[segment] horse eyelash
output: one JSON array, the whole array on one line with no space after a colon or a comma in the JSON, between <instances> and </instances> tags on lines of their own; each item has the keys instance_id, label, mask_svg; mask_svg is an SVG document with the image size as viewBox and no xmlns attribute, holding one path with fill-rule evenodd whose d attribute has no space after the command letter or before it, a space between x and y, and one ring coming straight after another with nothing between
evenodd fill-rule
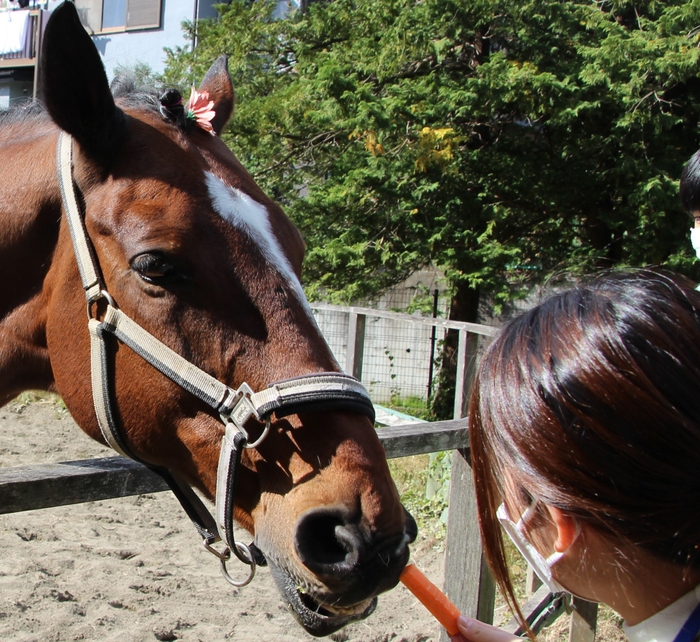
<instances>
[{"instance_id":1,"label":"horse eyelash","mask_svg":"<svg viewBox=\"0 0 700 642\"><path fill-rule=\"evenodd\" d=\"M158 284L166 280L180 280L183 276L174 263L170 261L166 258L157 254L141 254L131 261L131 267L141 278L150 283ZM153 271L156 274L148 274Z\"/></svg>"}]
</instances>

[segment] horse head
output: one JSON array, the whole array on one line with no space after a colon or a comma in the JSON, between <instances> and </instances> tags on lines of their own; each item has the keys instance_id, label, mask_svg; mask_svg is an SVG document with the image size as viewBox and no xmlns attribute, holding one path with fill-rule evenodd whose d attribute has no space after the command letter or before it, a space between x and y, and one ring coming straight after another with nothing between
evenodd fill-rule
<instances>
[{"instance_id":1,"label":"horse head","mask_svg":"<svg viewBox=\"0 0 700 642\"><path fill-rule=\"evenodd\" d=\"M74 140L72 177L95 264L114 305L169 348L208 375L234 389L246 382L253 391L265 390L274 382L316 373L340 371L314 320L299 281L305 246L298 231L276 203L266 196L218 136L233 113L234 93L224 57L215 62L197 90L211 101L210 132L182 113L177 94L112 96L98 53L68 1L55 10L46 28L42 56L42 96L51 120ZM235 493L235 520L254 535L255 545L263 552L283 593L302 625L313 634L324 635L372 611L378 594L394 586L408 558L408 544L415 536L415 524L402 507L371 419L349 407L323 409L313 405L283 417L273 415L266 440L242 454ZM217 412L120 342L112 341L108 362L114 416L126 449L150 465L169 469L211 499L217 491L217 466L224 427ZM85 316L85 300L68 226L63 218L42 290L45 339L54 385L82 430L104 442L91 399L90 343ZM104 299L89 304L90 317L104 315ZM252 434L260 431L254 419L245 424Z\"/></svg>"}]
</instances>

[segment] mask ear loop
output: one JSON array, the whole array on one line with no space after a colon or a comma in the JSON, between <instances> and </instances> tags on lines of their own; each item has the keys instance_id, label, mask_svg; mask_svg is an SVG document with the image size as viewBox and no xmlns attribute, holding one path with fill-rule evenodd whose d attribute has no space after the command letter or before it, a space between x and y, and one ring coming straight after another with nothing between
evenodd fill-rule
<instances>
[{"instance_id":1,"label":"mask ear loop","mask_svg":"<svg viewBox=\"0 0 700 642\"><path fill-rule=\"evenodd\" d=\"M573 519L575 527L575 533L566 549L562 551L554 551L546 560L550 565L555 563L560 560L563 556L573 545L581 534L581 525L579 519L572 516L571 519ZM515 526L524 538L526 535L526 524L535 516L538 503L533 501L528 507Z\"/></svg>"},{"instance_id":2,"label":"mask ear loop","mask_svg":"<svg viewBox=\"0 0 700 642\"><path fill-rule=\"evenodd\" d=\"M537 503L533 501L528 507L517 522L516 526L523 536L525 535L525 531L526 525L532 518L536 513Z\"/></svg>"},{"instance_id":3,"label":"mask ear loop","mask_svg":"<svg viewBox=\"0 0 700 642\"><path fill-rule=\"evenodd\" d=\"M525 525L531 520L536 510L537 501L529 506L518 522L514 523L509 514L505 504L501 504L497 511L497 517L506 532L526 561L533 569L543 583L553 594L567 592L552 576L550 561L551 557L546 559L527 538ZM564 555L555 553L554 563Z\"/></svg>"}]
</instances>

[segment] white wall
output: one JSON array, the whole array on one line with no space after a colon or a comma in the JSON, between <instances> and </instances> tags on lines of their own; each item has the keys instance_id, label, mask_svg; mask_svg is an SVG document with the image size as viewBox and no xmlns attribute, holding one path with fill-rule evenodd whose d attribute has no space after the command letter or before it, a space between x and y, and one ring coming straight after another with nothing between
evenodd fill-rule
<instances>
[{"instance_id":1,"label":"white wall","mask_svg":"<svg viewBox=\"0 0 700 642\"><path fill-rule=\"evenodd\" d=\"M195 3L191 0L163 0L163 16L161 28L99 35L92 37L100 53L110 81L113 77L117 66L132 67L139 63L146 63L154 73L163 73L165 66L165 47L173 48L190 44L184 37L181 25L184 20L193 20L195 16Z\"/></svg>"},{"instance_id":2,"label":"white wall","mask_svg":"<svg viewBox=\"0 0 700 642\"><path fill-rule=\"evenodd\" d=\"M182 22L186 20L193 21L196 16L196 0L162 0L162 20L160 28L125 32L98 34L93 36L93 41L99 51L110 82L114 76L117 67L133 67L138 63L146 63L154 73L163 73L165 66L165 55L164 48L191 46L191 42L185 39L182 29ZM216 14L211 5L217 0L200 0L200 17L214 17ZM61 2L53 0L49 4L49 10L54 8Z\"/></svg>"},{"instance_id":3,"label":"white wall","mask_svg":"<svg viewBox=\"0 0 700 642\"><path fill-rule=\"evenodd\" d=\"M101 54L109 79L113 79L115 70L119 66L132 67L137 63L146 63L154 73L163 73L165 66L165 57L164 48L191 46L191 41L185 39L181 25L184 20L194 21L195 17L202 19L214 18L218 15L213 5L223 0L163 0L163 21L160 29L152 30L134 31L94 36L93 40ZM281 0L280 7L287 3L296 7L298 0ZM278 14L283 15L283 10L279 9Z\"/></svg>"}]
</instances>

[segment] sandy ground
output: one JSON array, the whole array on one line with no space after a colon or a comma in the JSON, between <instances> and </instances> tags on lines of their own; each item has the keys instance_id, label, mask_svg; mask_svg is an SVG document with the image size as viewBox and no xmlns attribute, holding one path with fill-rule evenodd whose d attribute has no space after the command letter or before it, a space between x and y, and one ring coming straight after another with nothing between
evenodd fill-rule
<instances>
[{"instance_id":1,"label":"sandy ground","mask_svg":"<svg viewBox=\"0 0 700 642\"><path fill-rule=\"evenodd\" d=\"M183 640L187 641L308 642L314 639L303 631L281 601L267 569L261 569L251 585L236 590L222 579L216 559L202 550L196 532L170 493L148 495L0 516L0 638L2 642L122 641ZM65 410L52 401L14 402L0 409L0 467L114 455L82 433ZM438 639L438 625L418 602L401 586L381 597L376 612L363 622L354 624L330 637L336 642L416 642ZM412 552L413 559L438 585L442 583L443 552L438 545L420 539Z\"/></svg>"}]
</instances>

